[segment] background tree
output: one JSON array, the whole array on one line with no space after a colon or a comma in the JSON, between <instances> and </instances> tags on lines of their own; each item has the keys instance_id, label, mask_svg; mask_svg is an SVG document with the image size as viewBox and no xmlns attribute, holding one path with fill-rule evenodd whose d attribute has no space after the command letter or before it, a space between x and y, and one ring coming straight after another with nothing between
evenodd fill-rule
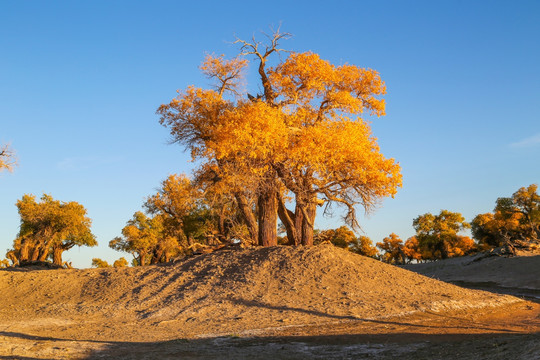
<instances>
[{"instance_id":1,"label":"background tree","mask_svg":"<svg viewBox=\"0 0 540 360\"><path fill-rule=\"evenodd\" d=\"M170 235L178 238L181 246L189 247L195 242L206 244L231 243L233 237L239 236L240 214L235 203L231 198L232 194L223 189L222 184L213 180L216 175L208 172L198 172L194 182L184 175L171 175L164 181L156 194L147 198L144 206L149 213L153 215L161 214L165 216L167 220L165 226Z\"/></svg>"},{"instance_id":2,"label":"background tree","mask_svg":"<svg viewBox=\"0 0 540 360\"><path fill-rule=\"evenodd\" d=\"M423 258L421 249L420 249L418 240L415 236L411 236L413 237L408 238L404 245L403 249L403 253L405 254L408 263L413 262L411 261L415 260L419 263ZM426 258L431 258L431 255L427 255Z\"/></svg>"},{"instance_id":3,"label":"background tree","mask_svg":"<svg viewBox=\"0 0 540 360\"><path fill-rule=\"evenodd\" d=\"M404 264L406 258L403 249L404 246L402 241L396 233L391 233L389 236L384 238L382 242L379 242L375 245L384 252L382 255L382 260L388 263L400 264Z\"/></svg>"},{"instance_id":4,"label":"background tree","mask_svg":"<svg viewBox=\"0 0 540 360\"><path fill-rule=\"evenodd\" d=\"M470 227L461 214L445 210L441 210L440 215L435 215L428 213L419 216L413 220L413 226L416 231L416 236L420 249L427 249L431 254L434 259L445 259L452 256L458 256L455 254L464 254L471 250L470 243L457 233Z\"/></svg>"},{"instance_id":5,"label":"background tree","mask_svg":"<svg viewBox=\"0 0 540 360\"><path fill-rule=\"evenodd\" d=\"M32 261L46 261L51 258L54 265L63 266L62 253L76 246L93 246L98 245L90 229L91 221L86 215L86 209L80 204L76 202L63 202L55 200L49 195L44 194L38 202L33 195L25 195L16 203L21 218L20 231L14 242L14 248L8 254L20 265Z\"/></svg>"},{"instance_id":6,"label":"background tree","mask_svg":"<svg viewBox=\"0 0 540 360\"><path fill-rule=\"evenodd\" d=\"M373 244L369 237L365 236L356 237L353 231L348 226L342 226L336 229L318 230L314 230L314 244L319 244L324 242L328 242L338 247L344 248L352 252L365 256L374 257L378 254L378 250Z\"/></svg>"},{"instance_id":7,"label":"background tree","mask_svg":"<svg viewBox=\"0 0 540 360\"><path fill-rule=\"evenodd\" d=\"M336 229L330 229L319 231L318 230L314 240L314 244L319 244L323 242L329 242L338 247L348 249L350 244L354 242L356 239L354 232L350 230L347 226L342 226Z\"/></svg>"},{"instance_id":8,"label":"background tree","mask_svg":"<svg viewBox=\"0 0 540 360\"><path fill-rule=\"evenodd\" d=\"M115 250L122 251L132 254L137 261L137 264L143 266L149 264L154 264L168 261L173 257L179 254L181 250L177 238L170 236L166 233L164 224L166 220L163 215L157 215L153 217L149 217L139 211L134 214L132 219L128 221L126 226L122 230L122 237L117 237L109 242L109 246Z\"/></svg>"},{"instance_id":9,"label":"background tree","mask_svg":"<svg viewBox=\"0 0 540 360\"><path fill-rule=\"evenodd\" d=\"M375 258L378 254L378 250L373 244L370 238L366 236L359 236L353 241L349 245L349 249L353 252L365 256Z\"/></svg>"},{"instance_id":10,"label":"background tree","mask_svg":"<svg viewBox=\"0 0 540 360\"><path fill-rule=\"evenodd\" d=\"M116 268L121 267L127 267L128 265L128 261L123 257L120 258L114 261L113 266L114 267Z\"/></svg>"},{"instance_id":11,"label":"background tree","mask_svg":"<svg viewBox=\"0 0 540 360\"><path fill-rule=\"evenodd\" d=\"M101 268L106 268L110 267L110 266L107 261L103 260L99 258L93 258L92 261L91 265L92 267Z\"/></svg>"},{"instance_id":12,"label":"background tree","mask_svg":"<svg viewBox=\"0 0 540 360\"><path fill-rule=\"evenodd\" d=\"M15 155L13 151L9 146L10 145L1 145L0 148L0 171L5 170L11 171L12 170L14 165L16 164Z\"/></svg>"},{"instance_id":13,"label":"background tree","mask_svg":"<svg viewBox=\"0 0 540 360\"><path fill-rule=\"evenodd\" d=\"M365 110L379 116L384 114L384 101L377 98L385 92L384 85L376 72L349 65L336 67L311 53L292 53L275 66L269 66L270 57L279 52L278 42L289 35L275 32L267 46L255 41L237 40L241 45L241 55L254 57L257 64L263 93L255 96L242 97L236 89L247 61L238 59L226 60L221 57L208 56L201 68L206 75L216 81L214 91L191 87L167 104L158 109L162 124L169 127L175 141L186 146L195 159L200 159L214 167L220 178L244 178L244 188L256 197L256 209L245 206L246 192L233 186L235 197L251 234L257 227L258 244L266 246L277 244L277 215L286 227L288 240L293 244L313 245L313 228L317 205L344 204L348 210L345 218L349 224L356 225L354 206L361 203L368 210L381 198L394 195L401 181L398 165L382 156L366 122L356 117ZM296 205L294 211L285 208L285 191L292 193Z\"/></svg>"},{"instance_id":14,"label":"background tree","mask_svg":"<svg viewBox=\"0 0 540 360\"><path fill-rule=\"evenodd\" d=\"M512 253L515 253L515 247L527 247L539 243L540 229L540 197L537 192L537 185L533 184L525 188L526 187L522 187L509 198L498 198L493 213L478 214L472 221L472 234L479 244L485 248L504 246Z\"/></svg>"},{"instance_id":15,"label":"background tree","mask_svg":"<svg viewBox=\"0 0 540 360\"><path fill-rule=\"evenodd\" d=\"M11 265L8 259L4 259L0 261L0 268L6 268L11 266Z\"/></svg>"},{"instance_id":16,"label":"background tree","mask_svg":"<svg viewBox=\"0 0 540 360\"><path fill-rule=\"evenodd\" d=\"M197 173L198 178L194 182L183 174L179 175L171 175L163 181L157 193L147 198L144 205L148 215L138 211L122 230L123 236L114 239L108 244L111 248L130 253L134 256L136 265L154 264L161 262L168 262L172 258L188 254L208 246L222 246L248 237L246 227L238 223L239 212L233 201L226 195L232 195L221 190L221 183L215 184L212 177L217 176L206 169L204 173Z\"/></svg>"},{"instance_id":17,"label":"background tree","mask_svg":"<svg viewBox=\"0 0 540 360\"><path fill-rule=\"evenodd\" d=\"M521 233L522 233L521 237L523 241L539 243L538 242L540 235L540 196L537 192L538 186L535 184L531 184L527 188L523 187L514 193L511 198L511 204L512 205L500 210L503 212L509 214L515 213L521 215L520 221Z\"/></svg>"},{"instance_id":18,"label":"background tree","mask_svg":"<svg viewBox=\"0 0 540 360\"><path fill-rule=\"evenodd\" d=\"M150 215L159 216L161 220L161 232L157 241L161 241L167 237L172 237L176 238L178 245L186 248L190 245L189 243L193 238L194 234L190 232L186 234L187 227L191 226L195 232L203 224L192 224L201 216L201 223L204 223L204 214L202 214L202 206L201 201L202 195L199 190L192 186L191 180L182 174L180 175L170 175L170 176L163 181L157 193L147 198L144 204L144 207ZM192 221L185 221L190 214L194 214Z\"/></svg>"}]
</instances>

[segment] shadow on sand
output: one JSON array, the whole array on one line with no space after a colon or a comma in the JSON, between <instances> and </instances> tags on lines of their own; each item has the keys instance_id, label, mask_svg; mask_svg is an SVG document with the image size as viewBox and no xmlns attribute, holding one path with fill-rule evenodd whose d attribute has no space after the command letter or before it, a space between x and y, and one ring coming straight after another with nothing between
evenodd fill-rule
<instances>
[{"instance_id":1,"label":"shadow on sand","mask_svg":"<svg viewBox=\"0 0 540 360\"><path fill-rule=\"evenodd\" d=\"M28 340L31 346L41 343L41 348L46 347L53 349L65 348L66 344L72 351L83 344L86 349L68 358L79 359L258 359L353 359L362 358L393 359L398 358L407 360L430 359L540 359L540 333L530 334L420 334L416 333L331 335L317 336L277 336L243 337L235 335L197 339L181 339L159 342L117 342L86 340L69 340L50 337L41 337L20 333L3 331L0 335L6 338ZM16 355L4 356L0 355L0 359L30 360L38 358Z\"/></svg>"}]
</instances>

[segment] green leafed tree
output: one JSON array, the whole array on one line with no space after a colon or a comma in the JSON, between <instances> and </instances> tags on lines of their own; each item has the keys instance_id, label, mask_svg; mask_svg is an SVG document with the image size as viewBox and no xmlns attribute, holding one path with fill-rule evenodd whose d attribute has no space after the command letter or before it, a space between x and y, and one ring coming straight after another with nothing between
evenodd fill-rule
<instances>
[{"instance_id":1,"label":"green leafed tree","mask_svg":"<svg viewBox=\"0 0 540 360\"><path fill-rule=\"evenodd\" d=\"M435 215L428 213L419 216L413 220L413 226L416 231L416 236L419 248L426 254L430 254L433 259L445 259L453 256L462 255L472 250L474 244L471 240L459 234L460 231L470 228L470 224L466 222L464 217L459 213L442 210L439 214Z\"/></svg>"},{"instance_id":2,"label":"green leafed tree","mask_svg":"<svg viewBox=\"0 0 540 360\"><path fill-rule=\"evenodd\" d=\"M511 252L515 252L515 246L522 247L537 246L540 242L540 196L537 192L538 188L536 184L532 184L527 187L522 187L510 197L502 197L497 199L493 213L478 214L472 221L472 235L484 248L504 246L508 248Z\"/></svg>"}]
</instances>

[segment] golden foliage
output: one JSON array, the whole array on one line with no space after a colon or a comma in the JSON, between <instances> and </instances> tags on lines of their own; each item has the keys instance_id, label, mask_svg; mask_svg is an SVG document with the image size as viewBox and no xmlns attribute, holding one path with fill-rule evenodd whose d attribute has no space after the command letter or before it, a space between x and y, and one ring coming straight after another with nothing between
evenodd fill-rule
<instances>
[{"instance_id":1,"label":"golden foliage","mask_svg":"<svg viewBox=\"0 0 540 360\"><path fill-rule=\"evenodd\" d=\"M92 261L91 265L92 267L101 268L106 268L111 267L108 263L108 262L99 258L93 258Z\"/></svg>"},{"instance_id":2,"label":"golden foliage","mask_svg":"<svg viewBox=\"0 0 540 360\"><path fill-rule=\"evenodd\" d=\"M379 116L384 115L385 105L384 101L376 96L386 94L386 89L377 72L352 65L343 65L337 67L322 59L316 54L307 51L306 53L291 53L287 59L276 67L269 69L269 78L275 92L279 94L281 99L281 105L291 105L302 107L313 114L317 114L316 118L306 118L306 125L312 124L314 120L320 120L322 116L334 116L339 112L356 114L368 109L374 114Z\"/></svg>"},{"instance_id":3,"label":"golden foliage","mask_svg":"<svg viewBox=\"0 0 540 360\"><path fill-rule=\"evenodd\" d=\"M493 213L478 214L472 221L472 232L475 239L484 247L495 247L504 245L511 247L515 245L526 246L527 244L538 243L540 235L540 196L537 192L537 184L532 184L527 187L523 187L519 189L509 198L501 198L497 199L495 208Z\"/></svg>"},{"instance_id":4,"label":"golden foliage","mask_svg":"<svg viewBox=\"0 0 540 360\"><path fill-rule=\"evenodd\" d=\"M247 65L247 61L244 59L238 59L238 58L230 60L225 59L223 55L216 57L213 55L207 55L203 63L201 64L200 69L207 77L216 81L216 89L221 96L226 91L236 93L242 79L242 73Z\"/></svg>"},{"instance_id":5,"label":"golden foliage","mask_svg":"<svg viewBox=\"0 0 540 360\"><path fill-rule=\"evenodd\" d=\"M63 202L53 199L50 195L44 194L38 202L33 195L25 195L16 203L21 219L20 232L14 242L14 248L12 254L20 264L29 261L45 261L51 257L54 264L62 267L62 253L76 246L96 246L97 242L90 229L92 220L86 216L86 209L80 204L76 202Z\"/></svg>"},{"instance_id":6,"label":"golden foliage","mask_svg":"<svg viewBox=\"0 0 540 360\"><path fill-rule=\"evenodd\" d=\"M126 226L122 230L122 237L117 237L109 242L109 246L115 250L127 252L133 254L136 259L138 264L142 266L149 264L154 264L160 262L166 262L179 253L181 249L178 243L178 238L171 236L167 236L165 229L165 217L162 215L157 215L153 217L149 217L139 211L134 214L132 219L128 221Z\"/></svg>"},{"instance_id":7,"label":"golden foliage","mask_svg":"<svg viewBox=\"0 0 540 360\"><path fill-rule=\"evenodd\" d=\"M144 205L151 214L163 213L179 219L189 214L194 207L196 207L201 196L200 192L192 186L191 180L184 174L174 174L168 176L162 183L157 193L147 198Z\"/></svg>"},{"instance_id":8,"label":"golden foliage","mask_svg":"<svg viewBox=\"0 0 540 360\"><path fill-rule=\"evenodd\" d=\"M354 241L349 244L349 250L356 253L364 256L371 257L375 258L378 254L378 250L373 244L370 238L366 236L358 236Z\"/></svg>"},{"instance_id":9,"label":"golden foliage","mask_svg":"<svg viewBox=\"0 0 540 360\"><path fill-rule=\"evenodd\" d=\"M384 252L382 256L382 260L388 263L394 263L398 264L401 263L405 263L405 255L403 251L403 243L399 236L392 232L389 236L384 238L382 242L376 243L376 246Z\"/></svg>"},{"instance_id":10,"label":"golden foliage","mask_svg":"<svg viewBox=\"0 0 540 360\"><path fill-rule=\"evenodd\" d=\"M206 90L190 86L170 102L157 108L161 124L169 128L174 141L184 144L189 149L194 160L202 160L204 168L212 165L221 180L231 186L230 190L237 195L243 191L237 184L243 184L247 190L266 198L275 196L285 190L294 194L297 209L302 212L302 219L313 229L315 210L314 205L322 202L346 205L348 212L346 218L351 225L356 225L354 206L360 204L369 210L383 197L394 196L402 181L399 165L382 155L367 122L358 116L366 111L375 116L385 115L385 103L381 96L385 94L386 88L377 72L352 65L335 66L311 52L301 53L292 52L274 67L267 67L268 56L278 52L277 42L286 36L277 32L263 52L259 43L238 40L242 45L242 54L253 54L259 62L258 67L263 94L256 96L247 95L247 99L239 96L238 87L248 61L239 59L226 60L223 56L207 56L201 67L202 72L214 82L214 90ZM273 209L259 214L273 214ZM271 201L264 206L274 206Z\"/></svg>"},{"instance_id":11,"label":"golden foliage","mask_svg":"<svg viewBox=\"0 0 540 360\"><path fill-rule=\"evenodd\" d=\"M419 261L423 259L422 253L420 249L419 248L419 244L418 240L415 236L411 236L405 243L403 249L403 251L409 262L413 260ZM425 257L428 258L430 257Z\"/></svg>"},{"instance_id":12,"label":"golden foliage","mask_svg":"<svg viewBox=\"0 0 540 360\"><path fill-rule=\"evenodd\" d=\"M7 268L11 266L9 261L8 259L4 259L0 261L0 268Z\"/></svg>"},{"instance_id":13,"label":"golden foliage","mask_svg":"<svg viewBox=\"0 0 540 360\"><path fill-rule=\"evenodd\" d=\"M116 268L121 267L127 267L128 265L128 261L123 257L120 258L114 261L113 266L114 267Z\"/></svg>"}]
</instances>

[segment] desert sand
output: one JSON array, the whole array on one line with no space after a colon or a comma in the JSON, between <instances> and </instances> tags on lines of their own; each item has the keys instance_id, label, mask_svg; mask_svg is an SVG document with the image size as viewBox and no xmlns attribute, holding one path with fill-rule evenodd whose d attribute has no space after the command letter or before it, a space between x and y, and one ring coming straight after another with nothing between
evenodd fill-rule
<instances>
[{"instance_id":1,"label":"desert sand","mask_svg":"<svg viewBox=\"0 0 540 360\"><path fill-rule=\"evenodd\" d=\"M222 359L277 359L330 358L343 359L368 357L414 359L458 358L465 359L540 359L540 304L515 296L464 288L438 280L426 270L427 276L348 252L329 244L307 248L280 247L225 250L193 257L174 263L147 267L67 270L11 269L0 271L0 359ZM516 287L540 288L538 277L531 277L530 283L511 282ZM474 262L474 266L491 268L493 260L487 258Z\"/></svg>"}]
</instances>

